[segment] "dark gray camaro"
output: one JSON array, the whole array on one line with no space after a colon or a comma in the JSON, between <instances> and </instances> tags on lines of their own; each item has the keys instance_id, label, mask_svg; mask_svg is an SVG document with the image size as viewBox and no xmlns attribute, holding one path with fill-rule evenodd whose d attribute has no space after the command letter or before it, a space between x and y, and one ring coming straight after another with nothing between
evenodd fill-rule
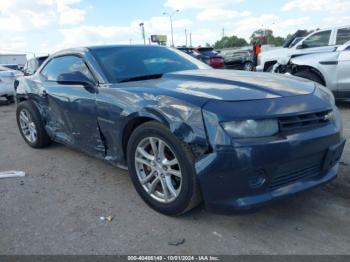
<instances>
[{"instance_id":1,"label":"dark gray camaro","mask_svg":"<svg viewBox=\"0 0 350 262\"><path fill-rule=\"evenodd\" d=\"M209 210L224 212L254 208L270 201L309 189L332 180L337 174L339 161L345 142L343 137L341 120L332 95L327 89L314 83L296 78L270 74L219 70L215 70L179 51L157 46L102 46L65 50L50 56L34 75L19 78L15 83L17 107L17 123L24 139L31 147L42 148L54 141L78 148L83 151L120 167L128 168L135 188L146 203L156 210L168 215L175 215L185 213L203 200Z\"/></svg>"}]
</instances>

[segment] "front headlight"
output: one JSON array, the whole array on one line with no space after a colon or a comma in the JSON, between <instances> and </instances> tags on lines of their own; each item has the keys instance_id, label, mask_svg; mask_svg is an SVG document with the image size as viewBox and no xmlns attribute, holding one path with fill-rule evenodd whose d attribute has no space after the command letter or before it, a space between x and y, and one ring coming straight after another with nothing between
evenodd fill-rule
<instances>
[{"instance_id":1,"label":"front headlight","mask_svg":"<svg viewBox=\"0 0 350 262\"><path fill-rule=\"evenodd\" d=\"M314 94L320 98L326 101L328 101L333 105L331 106L335 106L335 99L333 93L327 88L319 84L316 84L316 88Z\"/></svg>"},{"instance_id":2,"label":"front headlight","mask_svg":"<svg viewBox=\"0 0 350 262\"><path fill-rule=\"evenodd\" d=\"M231 137L238 138L253 138L266 137L274 135L279 132L279 127L277 119L268 119L266 120L248 120L236 121L221 123L224 129Z\"/></svg>"}]
</instances>

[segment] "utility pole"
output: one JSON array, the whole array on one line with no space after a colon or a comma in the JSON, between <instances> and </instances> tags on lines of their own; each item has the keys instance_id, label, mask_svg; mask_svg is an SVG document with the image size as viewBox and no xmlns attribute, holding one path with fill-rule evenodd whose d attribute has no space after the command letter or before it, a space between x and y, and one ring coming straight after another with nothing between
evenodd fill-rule
<instances>
[{"instance_id":1,"label":"utility pole","mask_svg":"<svg viewBox=\"0 0 350 262\"><path fill-rule=\"evenodd\" d=\"M168 16L170 20L171 32L172 45L170 46L174 47L174 43L173 32L173 17L177 12L178 14L179 10L176 10L172 13L163 12L163 15L167 15Z\"/></svg>"},{"instance_id":2,"label":"utility pole","mask_svg":"<svg viewBox=\"0 0 350 262\"><path fill-rule=\"evenodd\" d=\"M190 39L190 47L192 47L192 32L190 30L190 35L189 33Z\"/></svg>"},{"instance_id":3,"label":"utility pole","mask_svg":"<svg viewBox=\"0 0 350 262\"><path fill-rule=\"evenodd\" d=\"M185 43L186 48L188 44L187 37L187 29L185 29L185 38L186 40Z\"/></svg>"},{"instance_id":4,"label":"utility pole","mask_svg":"<svg viewBox=\"0 0 350 262\"><path fill-rule=\"evenodd\" d=\"M144 23L143 22L139 24L139 25L141 29L142 36L144 43L145 46L146 44L145 31L144 27Z\"/></svg>"},{"instance_id":5,"label":"utility pole","mask_svg":"<svg viewBox=\"0 0 350 262\"><path fill-rule=\"evenodd\" d=\"M222 28L222 38L226 37L225 36L225 30L226 29Z\"/></svg>"}]
</instances>

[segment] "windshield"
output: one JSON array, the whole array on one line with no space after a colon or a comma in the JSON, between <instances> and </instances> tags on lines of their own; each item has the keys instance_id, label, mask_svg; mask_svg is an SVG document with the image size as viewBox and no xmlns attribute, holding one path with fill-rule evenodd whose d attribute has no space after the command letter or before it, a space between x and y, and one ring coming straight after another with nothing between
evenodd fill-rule
<instances>
[{"instance_id":1,"label":"windshield","mask_svg":"<svg viewBox=\"0 0 350 262\"><path fill-rule=\"evenodd\" d=\"M142 77L146 76L146 80L148 76L157 76L161 77L163 74L178 71L198 69L205 69L209 68L207 65L180 51L163 47L155 46L119 46L117 47L103 47L93 48L91 51L104 72L109 82L112 83L124 82L130 80L143 80Z\"/></svg>"}]
</instances>

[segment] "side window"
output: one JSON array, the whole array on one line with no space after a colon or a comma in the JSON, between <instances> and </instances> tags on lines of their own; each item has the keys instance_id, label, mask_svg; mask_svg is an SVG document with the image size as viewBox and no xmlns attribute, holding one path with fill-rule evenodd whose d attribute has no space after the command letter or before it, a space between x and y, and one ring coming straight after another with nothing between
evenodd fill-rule
<instances>
[{"instance_id":1,"label":"side window","mask_svg":"<svg viewBox=\"0 0 350 262\"><path fill-rule=\"evenodd\" d=\"M306 48L320 47L329 45L329 42L331 34L331 30L326 30L328 31L324 31L316 33L312 35L303 41L303 46Z\"/></svg>"},{"instance_id":2,"label":"side window","mask_svg":"<svg viewBox=\"0 0 350 262\"><path fill-rule=\"evenodd\" d=\"M349 41L350 41L350 28L341 28L343 29L338 29L337 34L336 41L336 45L342 45Z\"/></svg>"},{"instance_id":3,"label":"side window","mask_svg":"<svg viewBox=\"0 0 350 262\"><path fill-rule=\"evenodd\" d=\"M93 80L93 78L89 70L82 59L81 58L77 56L70 55L68 56L63 56L55 58L48 62L48 64L42 69L41 74L49 81L57 81L59 76L62 74L74 73L79 72L83 74L89 78L89 79Z\"/></svg>"}]
</instances>

